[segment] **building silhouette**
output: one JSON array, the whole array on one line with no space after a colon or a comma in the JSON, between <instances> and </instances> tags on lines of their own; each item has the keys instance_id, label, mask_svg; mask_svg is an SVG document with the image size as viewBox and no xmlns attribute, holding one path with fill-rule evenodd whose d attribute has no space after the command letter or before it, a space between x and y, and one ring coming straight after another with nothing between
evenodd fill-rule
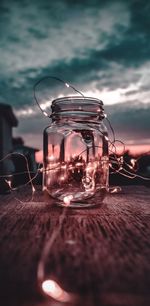
<instances>
[{"instance_id":1,"label":"building silhouette","mask_svg":"<svg viewBox=\"0 0 150 306\"><path fill-rule=\"evenodd\" d=\"M7 154L13 151L12 133L12 129L13 127L17 127L18 123L17 119L14 114L10 105L2 104L0 104L0 160L4 158ZM13 166L10 160L8 159L0 163L0 171L1 175L6 174L8 174Z\"/></svg>"},{"instance_id":2,"label":"building silhouette","mask_svg":"<svg viewBox=\"0 0 150 306\"><path fill-rule=\"evenodd\" d=\"M39 150L29 147L25 145L21 137L13 138L13 127L18 127L18 120L14 114L11 106L7 104L0 103L0 193L4 193L10 190L8 182L13 186L17 186L17 185L26 183L29 179L27 164L28 163L29 170L31 171L31 178L33 174L34 175L37 169L37 166L35 158L35 152ZM19 173L23 173L20 176ZM22 157L25 156L25 158Z\"/></svg>"},{"instance_id":3,"label":"building silhouette","mask_svg":"<svg viewBox=\"0 0 150 306\"><path fill-rule=\"evenodd\" d=\"M5 180L2 176L6 175L6 179L8 175L15 171L13 163L11 159L12 158L8 158L4 160L3 160L7 155L13 151L12 132L13 127L17 127L18 123L17 119L14 114L10 105L4 104L0 104L0 177L0 192L2 192L8 189L8 187Z\"/></svg>"}]
</instances>

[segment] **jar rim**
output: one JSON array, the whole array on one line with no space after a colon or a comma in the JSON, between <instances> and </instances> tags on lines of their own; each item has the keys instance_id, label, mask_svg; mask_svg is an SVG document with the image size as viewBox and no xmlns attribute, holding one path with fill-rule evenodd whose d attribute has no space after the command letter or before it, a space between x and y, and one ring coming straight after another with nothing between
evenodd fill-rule
<instances>
[{"instance_id":1,"label":"jar rim","mask_svg":"<svg viewBox=\"0 0 150 306\"><path fill-rule=\"evenodd\" d=\"M100 104L98 105L102 106L104 105L102 100L98 99L98 98L83 96L67 96L63 97L57 98L52 101L52 105L58 103L65 102L63 103L70 101L75 101L77 102L82 101L83 103L89 101L87 102L93 103L95 103L93 102Z\"/></svg>"},{"instance_id":2,"label":"jar rim","mask_svg":"<svg viewBox=\"0 0 150 306\"><path fill-rule=\"evenodd\" d=\"M69 118L69 117L76 121L83 120L90 120L97 121L101 120L105 117L104 114L103 102L100 100L96 98L89 97L73 96L66 96L68 97L64 97L58 98L52 101L52 105L51 106L52 112L51 116L55 121L55 119L64 118Z\"/></svg>"}]
</instances>

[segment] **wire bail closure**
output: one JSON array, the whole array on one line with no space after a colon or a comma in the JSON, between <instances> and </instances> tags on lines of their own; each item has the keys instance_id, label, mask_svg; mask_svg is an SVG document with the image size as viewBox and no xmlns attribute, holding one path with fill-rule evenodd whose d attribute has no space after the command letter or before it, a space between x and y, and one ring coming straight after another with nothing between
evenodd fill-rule
<instances>
[{"instance_id":1,"label":"wire bail closure","mask_svg":"<svg viewBox=\"0 0 150 306\"><path fill-rule=\"evenodd\" d=\"M61 79L57 77L53 76L47 76L43 78L36 82L33 87L34 97L35 100L40 110L44 115L45 116L51 118L51 115L49 114L44 110L42 108L36 96L36 90L39 84L43 81L48 79L52 79L57 81L63 84L64 84L65 87L73 89L73 91L77 93L83 97L83 99L85 98L82 92L81 92L75 88L75 87Z\"/></svg>"}]
</instances>

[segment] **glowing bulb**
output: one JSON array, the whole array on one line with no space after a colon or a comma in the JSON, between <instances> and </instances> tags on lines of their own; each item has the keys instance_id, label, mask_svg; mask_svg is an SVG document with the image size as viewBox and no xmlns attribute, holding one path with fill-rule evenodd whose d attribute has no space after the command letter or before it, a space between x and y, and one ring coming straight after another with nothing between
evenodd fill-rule
<instances>
[{"instance_id":1,"label":"glowing bulb","mask_svg":"<svg viewBox=\"0 0 150 306\"><path fill-rule=\"evenodd\" d=\"M66 165L62 165L61 167L62 169L66 169L67 166Z\"/></svg>"},{"instance_id":2,"label":"glowing bulb","mask_svg":"<svg viewBox=\"0 0 150 306\"><path fill-rule=\"evenodd\" d=\"M70 88L68 87L70 87L68 83L65 83L66 87Z\"/></svg>"},{"instance_id":3,"label":"glowing bulb","mask_svg":"<svg viewBox=\"0 0 150 306\"><path fill-rule=\"evenodd\" d=\"M43 113L47 118L48 116L48 115L44 110Z\"/></svg>"},{"instance_id":4,"label":"glowing bulb","mask_svg":"<svg viewBox=\"0 0 150 306\"><path fill-rule=\"evenodd\" d=\"M69 206L72 199L73 199L73 195L67 195L69 196L65 196L63 200L67 207L68 206Z\"/></svg>"},{"instance_id":5,"label":"glowing bulb","mask_svg":"<svg viewBox=\"0 0 150 306\"><path fill-rule=\"evenodd\" d=\"M43 186L42 190L45 191L47 190L47 187L45 186Z\"/></svg>"},{"instance_id":6,"label":"glowing bulb","mask_svg":"<svg viewBox=\"0 0 150 306\"><path fill-rule=\"evenodd\" d=\"M54 155L52 155L48 157L49 162L50 161L54 161L55 158Z\"/></svg>"},{"instance_id":7,"label":"glowing bulb","mask_svg":"<svg viewBox=\"0 0 150 306\"><path fill-rule=\"evenodd\" d=\"M123 163L124 161L123 156L121 156L120 159L120 163Z\"/></svg>"},{"instance_id":8,"label":"glowing bulb","mask_svg":"<svg viewBox=\"0 0 150 306\"><path fill-rule=\"evenodd\" d=\"M8 185L10 189L11 187L11 181L6 179L5 180Z\"/></svg>"},{"instance_id":9,"label":"glowing bulb","mask_svg":"<svg viewBox=\"0 0 150 306\"><path fill-rule=\"evenodd\" d=\"M61 302L69 302L70 300L70 295L65 291L53 280L45 280L42 284L42 289L44 292L45 293L54 299Z\"/></svg>"},{"instance_id":10,"label":"glowing bulb","mask_svg":"<svg viewBox=\"0 0 150 306\"><path fill-rule=\"evenodd\" d=\"M133 170L134 167L128 164L128 167Z\"/></svg>"},{"instance_id":11,"label":"glowing bulb","mask_svg":"<svg viewBox=\"0 0 150 306\"><path fill-rule=\"evenodd\" d=\"M116 193L122 192L120 191L122 190L121 187L117 186L115 187L109 188L109 190L111 194Z\"/></svg>"},{"instance_id":12,"label":"glowing bulb","mask_svg":"<svg viewBox=\"0 0 150 306\"><path fill-rule=\"evenodd\" d=\"M132 165L133 169L135 167L136 161L136 160L132 158L130 161Z\"/></svg>"},{"instance_id":13,"label":"glowing bulb","mask_svg":"<svg viewBox=\"0 0 150 306\"><path fill-rule=\"evenodd\" d=\"M32 192L35 193L35 188L36 187L32 186Z\"/></svg>"},{"instance_id":14,"label":"glowing bulb","mask_svg":"<svg viewBox=\"0 0 150 306\"><path fill-rule=\"evenodd\" d=\"M113 188L115 189L111 190L111 193L116 193L117 192L117 188Z\"/></svg>"}]
</instances>

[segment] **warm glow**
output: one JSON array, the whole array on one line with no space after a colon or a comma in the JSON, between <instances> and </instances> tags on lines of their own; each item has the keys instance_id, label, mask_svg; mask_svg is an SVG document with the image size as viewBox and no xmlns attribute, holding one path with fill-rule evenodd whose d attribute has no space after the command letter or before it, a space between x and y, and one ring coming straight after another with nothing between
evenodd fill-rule
<instances>
[{"instance_id":1,"label":"warm glow","mask_svg":"<svg viewBox=\"0 0 150 306\"><path fill-rule=\"evenodd\" d=\"M135 145L137 144L133 145L135 144L131 145L125 144L125 151L129 150L130 154L134 155L138 155L147 153L149 152L150 154L150 144L147 144L143 145L145 144L137 145L139 144ZM117 151L116 149L116 151L118 154L122 154L124 150L123 146L116 146Z\"/></svg>"},{"instance_id":2,"label":"warm glow","mask_svg":"<svg viewBox=\"0 0 150 306\"><path fill-rule=\"evenodd\" d=\"M71 195L67 195L69 196L65 196L63 200L67 207L68 206L69 206L71 201L73 198L73 196Z\"/></svg>"},{"instance_id":3,"label":"warm glow","mask_svg":"<svg viewBox=\"0 0 150 306\"><path fill-rule=\"evenodd\" d=\"M150 144L148 145L149 144L137 145L131 145L125 144L125 150L129 150L131 154L136 155L138 155L146 153L150 151ZM42 150L38 152L36 152L36 160L38 163L42 163L43 161L43 152ZM117 154L122 154L124 149L123 146L117 146L116 144L116 150Z\"/></svg>"},{"instance_id":4,"label":"warm glow","mask_svg":"<svg viewBox=\"0 0 150 306\"><path fill-rule=\"evenodd\" d=\"M44 191L48 190L47 189L46 186L43 186L42 189Z\"/></svg>"},{"instance_id":5,"label":"warm glow","mask_svg":"<svg viewBox=\"0 0 150 306\"><path fill-rule=\"evenodd\" d=\"M55 159L54 155L50 155L48 158L49 161L54 161Z\"/></svg>"},{"instance_id":6,"label":"warm glow","mask_svg":"<svg viewBox=\"0 0 150 306\"><path fill-rule=\"evenodd\" d=\"M110 192L113 193L117 193L118 189L116 187Z\"/></svg>"},{"instance_id":7,"label":"warm glow","mask_svg":"<svg viewBox=\"0 0 150 306\"><path fill-rule=\"evenodd\" d=\"M48 115L44 110L43 113L47 118L48 116Z\"/></svg>"},{"instance_id":8,"label":"warm glow","mask_svg":"<svg viewBox=\"0 0 150 306\"><path fill-rule=\"evenodd\" d=\"M5 180L8 185L10 189L11 187L11 181L6 179Z\"/></svg>"},{"instance_id":9,"label":"warm glow","mask_svg":"<svg viewBox=\"0 0 150 306\"><path fill-rule=\"evenodd\" d=\"M53 280L45 280L42 284L42 289L44 292L45 293L54 299L61 302L69 302L70 300L70 295L65 291Z\"/></svg>"},{"instance_id":10,"label":"warm glow","mask_svg":"<svg viewBox=\"0 0 150 306\"><path fill-rule=\"evenodd\" d=\"M34 192L36 191L33 185L32 187L32 193L36 193Z\"/></svg>"}]
</instances>

